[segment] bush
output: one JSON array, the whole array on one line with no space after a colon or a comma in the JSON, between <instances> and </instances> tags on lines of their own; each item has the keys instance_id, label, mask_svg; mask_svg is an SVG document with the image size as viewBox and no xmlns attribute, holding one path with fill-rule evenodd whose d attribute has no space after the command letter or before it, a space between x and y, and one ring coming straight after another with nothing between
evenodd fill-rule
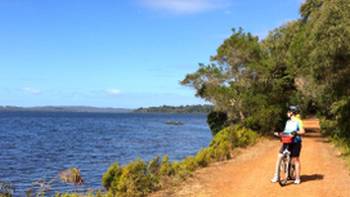
<instances>
[{"instance_id":1,"label":"bush","mask_svg":"<svg viewBox=\"0 0 350 197\"><path fill-rule=\"evenodd\" d=\"M350 139L350 125L349 121L350 117L350 98L346 97L334 102L331 106L331 113L332 113L337 125L337 129L338 127L340 131L342 136Z\"/></svg>"},{"instance_id":2,"label":"bush","mask_svg":"<svg viewBox=\"0 0 350 197\"><path fill-rule=\"evenodd\" d=\"M159 178L157 175L158 171L154 168L157 162L157 159L153 160L147 164L143 160L138 159L121 168L120 169L117 163L111 166L108 170L103 177L103 184L112 196L144 196L151 192L156 190L159 185ZM153 174L149 169L155 170L156 174Z\"/></svg>"},{"instance_id":3,"label":"bush","mask_svg":"<svg viewBox=\"0 0 350 197\"><path fill-rule=\"evenodd\" d=\"M205 148L203 149L196 154L195 159L196 164L200 167L205 167L210 163L211 159L211 153L209 148Z\"/></svg>"},{"instance_id":4,"label":"bush","mask_svg":"<svg viewBox=\"0 0 350 197\"><path fill-rule=\"evenodd\" d=\"M233 130L235 130L235 128L231 127L227 127L219 132L212 140L209 146L210 147L215 149L216 148L221 144L224 143L232 143L230 142L234 141L232 134Z\"/></svg>"},{"instance_id":5,"label":"bush","mask_svg":"<svg viewBox=\"0 0 350 197\"><path fill-rule=\"evenodd\" d=\"M148 162L148 164L147 168L149 173L154 176L158 176L159 174L160 168L161 166L160 157L158 156Z\"/></svg>"},{"instance_id":6,"label":"bush","mask_svg":"<svg viewBox=\"0 0 350 197\"><path fill-rule=\"evenodd\" d=\"M219 132L213 139L208 148L203 149L196 154L194 158L187 158L186 160L188 167L191 163L194 168L207 166L210 162L221 161L231 159L231 151L236 147L244 147L251 144L255 143L258 137L256 133L252 130L237 126L232 126L224 129ZM193 160L194 164L189 162ZM188 169L191 171L191 168Z\"/></svg>"},{"instance_id":7,"label":"bush","mask_svg":"<svg viewBox=\"0 0 350 197\"><path fill-rule=\"evenodd\" d=\"M248 145L253 144L255 143L257 139L257 133L249 129L244 128L240 128L231 133L235 136L233 137L234 141L232 143L232 147L245 147Z\"/></svg>"},{"instance_id":8,"label":"bush","mask_svg":"<svg viewBox=\"0 0 350 197\"><path fill-rule=\"evenodd\" d=\"M163 156L160 168L160 172L159 172L161 176L169 176L174 175L174 170L172 165L169 161L169 157L166 155L164 156Z\"/></svg>"},{"instance_id":9,"label":"bush","mask_svg":"<svg viewBox=\"0 0 350 197\"><path fill-rule=\"evenodd\" d=\"M190 156L188 157L181 162L181 166L182 168L187 170L187 171L191 172L195 171L198 167L198 166L194 158L195 157Z\"/></svg>"},{"instance_id":10,"label":"bush","mask_svg":"<svg viewBox=\"0 0 350 197\"><path fill-rule=\"evenodd\" d=\"M118 163L112 165L103 176L102 181L103 186L108 190L108 195L113 196L144 196L153 191L157 190L161 185L162 178L169 177L171 176L178 180L182 180L191 175L198 168L207 166L211 162L221 161L231 159L231 151L236 147L243 147L256 142L257 135L254 131L238 126L232 126L223 129L215 135L209 147L203 149L194 156L190 156L179 162L170 162L167 155L164 156L160 162L160 157L157 157L147 163L141 160L136 160L121 168Z\"/></svg>"},{"instance_id":11,"label":"bush","mask_svg":"<svg viewBox=\"0 0 350 197\"><path fill-rule=\"evenodd\" d=\"M179 162L174 162L173 165L174 173L176 177L182 179L182 180L191 175L194 170L197 169L197 165L193 157L187 157L187 158Z\"/></svg>"},{"instance_id":12,"label":"bush","mask_svg":"<svg viewBox=\"0 0 350 197\"><path fill-rule=\"evenodd\" d=\"M221 148L219 149L224 149L227 147L232 150L233 148L238 147L242 147L255 143L258 136L255 132L249 129L243 127L237 126L231 126L222 130L215 136L210 145L210 147L214 148L215 149L219 147Z\"/></svg>"},{"instance_id":13,"label":"bush","mask_svg":"<svg viewBox=\"0 0 350 197\"><path fill-rule=\"evenodd\" d=\"M320 120L321 133L324 135L328 136L332 136L336 134L337 132L338 134L337 130L337 126L336 121L330 120L328 120L324 118Z\"/></svg>"},{"instance_id":14,"label":"bush","mask_svg":"<svg viewBox=\"0 0 350 197\"><path fill-rule=\"evenodd\" d=\"M214 161L222 161L226 160L231 159L231 156L232 144L229 143L231 142L225 141L221 143L215 148L212 148L211 155L211 160Z\"/></svg>"},{"instance_id":15,"label":"bush","mask_svg":"<svg viewBox=\"0 0 350 197\"><path fill-rule=\"evenodd\" d=\"M112 186L112 181L116 182L120 181L118 179L121 175L121 168L120 168L118 163L117 162L113 164L112 164L104 175L103 174L102 180L102 184L108 191L111 186Z\"/></svg>"}]
</instances>

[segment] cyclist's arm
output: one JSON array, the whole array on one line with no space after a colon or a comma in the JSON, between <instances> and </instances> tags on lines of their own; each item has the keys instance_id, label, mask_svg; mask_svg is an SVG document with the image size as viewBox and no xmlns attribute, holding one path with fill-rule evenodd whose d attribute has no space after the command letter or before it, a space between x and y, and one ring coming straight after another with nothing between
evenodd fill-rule
<instances>
[{"instance_id":1,"label":"cyclist's arm","mask_svg":"<svg viewBox=\"0 0 350 197\"><path fill-rule=\"evenodd\" d=\"M299 119L298 121L299 125L299 131L298 129L297 134L302 135L305 133L305 132L302 120Z\"/></svg>"}]
</instances>

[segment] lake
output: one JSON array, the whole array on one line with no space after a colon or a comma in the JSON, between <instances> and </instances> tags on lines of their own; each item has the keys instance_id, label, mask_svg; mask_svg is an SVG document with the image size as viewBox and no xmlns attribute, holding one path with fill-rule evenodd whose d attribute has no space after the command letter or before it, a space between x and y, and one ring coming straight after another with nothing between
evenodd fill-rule
<instances>
[{"instance_id":1,"label":"lake","mask_svg":"<svg viewBox=\"0 0 350 197\"><path fill-rule=\"evenodd\" d=\"M83 113L49 112L0 112L0 181L8 181L14 184L16 196L23 196L25 191L32 187L32 182L42 179L48 181L54 178L60 171L72 167L78 167L84 180L84 185L77 188L73 186L56 181L51 184L52 190L61 192L75 190L84 191L90 188L96 189L101 188L101 178L103 174L111 164L117 161L122 165L137 158L149 160L156 156L169 155L171 160L180 160L189 155L193 155L202 148L208 146L212 137L206 122L206 114L172 114L130 113ZM181 125L165 124L169 121L178 121L185 124Z\"/></svg>"}]
</instances>

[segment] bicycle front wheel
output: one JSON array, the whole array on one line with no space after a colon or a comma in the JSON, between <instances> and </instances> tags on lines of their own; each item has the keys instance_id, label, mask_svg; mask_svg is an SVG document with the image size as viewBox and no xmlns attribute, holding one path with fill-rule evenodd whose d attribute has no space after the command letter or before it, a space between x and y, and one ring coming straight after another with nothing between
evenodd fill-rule
<instances>
[{"instance_id":1,"label":"bicycle front wheel","mask_svg":"<svg viewBox=\"0 0 350 197\"><path fill-rule=\"evenodd\" d=\"M280 163L279 171L279 175L280 179L279 180L280 185L283 186L287 184L289 172L289 158L290 157L286 156L284 157L283 157Z\"/></svg>"}]
</instances>

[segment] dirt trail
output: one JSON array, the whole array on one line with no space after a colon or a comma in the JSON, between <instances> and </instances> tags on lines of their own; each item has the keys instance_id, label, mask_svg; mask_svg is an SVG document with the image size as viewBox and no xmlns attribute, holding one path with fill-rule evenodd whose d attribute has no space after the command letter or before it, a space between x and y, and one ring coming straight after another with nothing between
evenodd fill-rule
<instances>
[{"instance_id":1,"label":"dirt trail","mask_svg":"<svg viewBox=\"0 0 350 197\"><path fill-rule=\"evenodd\" d=\"M301 177L302 183L299 185L290 184L281 188L279 184L273 184L269 181L272 178L277 152L280 146L278 139L274 140L264 140L252 147L241 150L241 153L234 159L227 162L215 164L211 166L197 171L192 178L188 180L175 189L175 193L159 192L153 196L181 196L216 197L263 196L299 196L297 197L305 196L309 197L316 196L330 196L335 197L339 196L350 197L350 177L349 172L342 160L336 156L337 151L329 144L325 138L321 137L318 131L319 125L317 119L309 119L304 121L307 134L303 138L301 157Z\"/></svg>"}]
</instances>

